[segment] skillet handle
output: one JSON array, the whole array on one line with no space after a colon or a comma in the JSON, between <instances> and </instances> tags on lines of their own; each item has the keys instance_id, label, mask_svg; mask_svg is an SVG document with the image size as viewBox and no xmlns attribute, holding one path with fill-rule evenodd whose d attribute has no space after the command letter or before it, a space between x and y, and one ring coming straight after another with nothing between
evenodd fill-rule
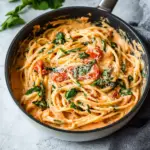
<instances>
[{"instance_id":1,"label":"skillet handle","mask_svg":"<svg viewBox=\"0 0 150 150\"><path fill-rule=\"evenodd\" d=\"M101 9L108 12L112 12L112 11L116 4L118 0L101 0L101 1L97 8L100 9Z\"/></svg>"}]
</instances>

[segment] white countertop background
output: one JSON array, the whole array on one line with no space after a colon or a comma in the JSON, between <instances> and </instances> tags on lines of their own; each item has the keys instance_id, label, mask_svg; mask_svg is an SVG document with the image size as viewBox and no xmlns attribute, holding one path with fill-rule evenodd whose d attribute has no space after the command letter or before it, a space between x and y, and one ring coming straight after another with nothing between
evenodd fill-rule
<instances>
[{"instance_id":1,"label":"white countertop background","mask_svg":"<svg viewBox=\"0 0 150 150\"><path fill-rule=\"evenodd\" d=\"M76 143L63 141L53 138L49 133L38 129L40 128L36 128L16 105L13 101L10 95L6 86L4 74L4 67L5 57L9 46L12 40L18 32L23 26L19 26L12 29L9 29L0 33L0 150L96 150L105 149L105 150L109 148L109 144L106 139L106 138L98 140L92 142ZM138 0L119 0L113 12L116 15L120 17L124 20L128 22L134 20L138 21L142 16L142 12L138 5ZM66 0L63 6L87 6L96 7L100 0ZM19 4L19 2L15 3L8 3L8 0L0 0L0 24L5 20L5 14ZM24 14L20 15L28 22L39 15L47 11L40 11L34 10L30 8ZM124 11L124 7L129 8ZM134 15L131 13L134 12ZM51 10L46 10L49 11Z\"/></svg>"}]
</instances>

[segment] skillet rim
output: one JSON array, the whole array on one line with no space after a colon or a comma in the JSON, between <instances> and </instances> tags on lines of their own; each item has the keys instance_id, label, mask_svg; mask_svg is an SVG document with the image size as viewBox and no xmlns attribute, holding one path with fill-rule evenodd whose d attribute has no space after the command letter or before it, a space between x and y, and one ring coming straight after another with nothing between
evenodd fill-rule
<instances>
[{"instance_id":1,"label":"skillet rim","mask_svg":"<svg viewBox=\"0 0 150 150\"><path fill-rule=\"evenodd\" d=\"M27 30L25 29L29 27L27 26L33 26L32 24L36 21L41 19L42 17L51 13L57 12L69 9L89 9L89 11L96 10L102 11L104 13L110 17L115 19L118 23L119 22L124 25L124 27L128 29L136 37L138 41L142 46L147 57L148 58L150 58L150 56L147 49L145 44L140 37L131 26L121 19L113 14L110 13L103 10L99 9L95 7L81 6L72 6L70 7L66 7L60 8L56 10L49 11L33 19L22 28L16 35L10 45L7 52L5 59L5 65L4 67L6 84L9 92L12 98L16 105L20 108L23 113L27 115L30 119L35 121L37 123L49 129L61 132L68 133L72 133L76 134L81 133L88 133L101 131L113 127L118 124L119 124L124 121L130 116L132 115L134 111L135 111L140 107L141 107L148 93L150 87L148 86L150 83L150 59L148 59L148 63L146 67L148 66L147 75L147 80L143 93L142 97L140 99L137 104L133 107L131 111L123 117L117 121L113 123L103 127L90 130L77 131L67 130L62 129L49 126L41 122L33 117L22 108L18 100L16 100L13 94L10 83L9 82L9 68L8 61L11 55L10 54L13 49L12 48L14 44L15 44L17 39L20 35L22 31ZM131 120L134 116L130 119ZM126 125L128 122L125 124Z\"/></svg>"}]
</instances>

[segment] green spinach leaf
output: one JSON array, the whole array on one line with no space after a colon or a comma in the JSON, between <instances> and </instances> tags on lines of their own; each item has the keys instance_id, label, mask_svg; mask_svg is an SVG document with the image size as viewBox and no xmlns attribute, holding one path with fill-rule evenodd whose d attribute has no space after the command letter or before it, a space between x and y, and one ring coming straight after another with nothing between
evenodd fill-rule
<instances>
[{"instance_id":1,"label":"green spinach leaf","mask_svg":"<svg viewBox=\"0 0 150 150\"><path fill-rule=\"evenodd\" d=\"M17 15L13 16L11 16L7 18L5 22L1 25L1 27L0 31L2 31L6 29L10 28L16 25L24 24L26 22L24 20Z\"/></svg>"},{"instance_id":2,"label":"green spinach leaf","mask_svg":"<svg viewBox=\"0 0 150 150\"><path fill-rule=\"evenodd\" d=\"M106 53L106 40L101 40L102 48Z\"/></svg>"},{"instance_id":3,"label":"green spinach leaf","mask_svg":"<svg viewBox=\"0 0 150 150\"><path fill-rule=\"evenodd\" d=\"M130 82L133 81L133 78L130 74L128 77L128 81Z\"/></svg>"},{"instance_id":4,"label":"green spinach leaf","mask_svg":"<svg viewBox=\"0 0 150 150\"><path fill-rule=\"evenodd\" d=\"M56 35L56 37L54 41L52 42L55 44L64 44L66 42L64 33L62 32L58 32Z\"/></svg>"},{"instance_id":5,"label":"green spinach leaf","mask_svg":"<svg viewBox=\"0 0 150 150\"><path fill-rule=\"evenodd\" d=\"M131 89L121 88L119 92L121 96L122 95L123 96L132 95L132 93Z\"/></svg>"},{"instance_id":6,"label":"green spinach leaf","mask_svg":"<svg viewBox=\"0 0 150 150\"><path fill-rule=\"evenodd\" d=\"M117 46L118 45L114 42L111 42L111 46L112 48L116 48Z\"/></svg>"},{"instance_id":7,"label":"green spinach leaf","mask_svg":"<svg viewBox=\"0 0 150 150\"><path fill-rule=\"evenodd\" d=\"M26 95L32 94L34 92L40 92L41 91L41 87L40 86L36 86L28 90L25 94Z\"/></svg>"},{"instance_id":8,"label":"green spinach leaf","mask_svg":"<svg viewBox=\"0 0 150 150\"><path fill-rule=\"evenodd\" d=\"M81 59L88 58L90 55L85 52L81 52L83 53L79 53L80 60Z\"/></svg>"},{"instance_id":9,"label":"green spinach leaf","mask_svg":"<svg viewBox=\"0 0 150 150\"><path fill-rule=\"evenodd\" d=\"M75 96L76 96L76 95L78 92L78 90L74 88L66 92L65 96L67 100L69 100Z\"/></svg>"},{"instance_id":10,"label":"green spinach leaf","mask_svg":"<svg viewBox=\"0 0 150 150\"><path fill-rule=\"evenodd\" d=\"M124 63L122 63L121 68L121 69L125 74L126 70L126 64Z\"/></svg>"},{"instance_id":11,"label":"green spinach leaf","mask_svg":"<svg viewBox=\"0 0 150 150\"><path fill-rule=\"evenodd\" d=\"M147 75L143 69L141 72L142 77L145 78L147 77Z\"/></svg>"},{"instance_id":12,"label":"green spinach leaf","mask_svg":"<svg viewBox=\"0 0 150 150\"><path fill-rule=\"evenodd\" d=\"M76 103L72 102L71 101L70 108L76 109L82 111L84 110L79 106L78 106L74 104Z\"/></svg>"},{"instance_id":13,"label":"green spinach leaf","mask_svg":"<svg viewBox=\"0 0 150 150\"><path fill-rule=\"evenodd\" d=\"M38 100L36 101L35 101L32 103L39 107L43 109L49 108L48 107L47 102L44 100L39 100L41 101Z\"/></svg>"}]
</instances>

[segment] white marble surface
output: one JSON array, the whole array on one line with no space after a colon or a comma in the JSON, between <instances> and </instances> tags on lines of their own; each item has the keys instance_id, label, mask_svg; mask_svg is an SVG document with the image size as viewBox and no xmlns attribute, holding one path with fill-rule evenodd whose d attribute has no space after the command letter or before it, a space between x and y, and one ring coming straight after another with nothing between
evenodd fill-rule
<instances>
[{"instance_id":1,"label":"white marble surface","mask_svg":"<svg viewBox=\"0 0 150 150\"><path fill-rule=\"evenodd\" d=\"M109 144L106 139L102 140L98 140L93 142L83 143L77 143L67 142L55 139L47 132L40 130L33 125L29 120L19 109L13 101L7 89L5 81L4 72L4 65L6 53L11 42L14 37L17 33L23 26L20 26L15 28L4 31L5 32L0 32L0 150L57 150L76 150L74 149L88 150L109 149ZM137 22L142 16L141 11L138 6L138 0L120 0L116 6L113 13L117 15L126 21L130 21L134 18ZM8 3L8 0L0 0L0 25L5 18L4 15L11 10L20 3ZM100 0L66 0L63 6L78 6L76 5L85 6L92 6L92 7L96 6ZM28 9L24 14L22 14L23 18L28 22L39 15L46 11L36 11L32 9ZM123 10L125 5L128 10ZM136 11L133 16L131 13Z\"/></svg>"}]
</instances>

